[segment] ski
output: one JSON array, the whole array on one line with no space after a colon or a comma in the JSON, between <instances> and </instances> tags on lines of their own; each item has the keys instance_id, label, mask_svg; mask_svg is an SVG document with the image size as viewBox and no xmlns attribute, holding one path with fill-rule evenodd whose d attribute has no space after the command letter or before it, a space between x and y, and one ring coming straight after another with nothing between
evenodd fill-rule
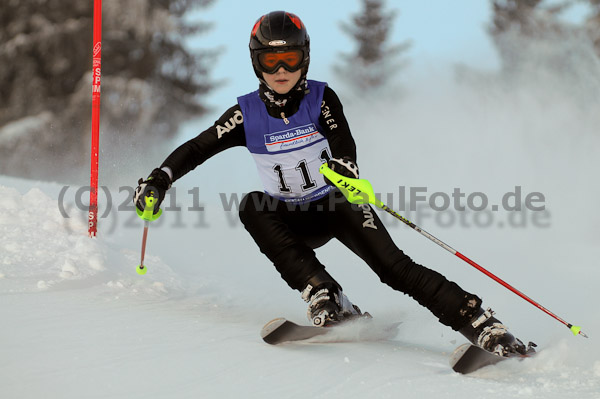
<instances>
[{"instance_id":1,"label":"ski","mask_svg":"<svg viewBox=\"0 0 600 399\"><path fill-rule=\"evenodd\" d=\"M347 342L363 340L378 340L391 338L397 331L400 322L376 326L372 324L372 319L361 319L343 323L329 327L316 327L297 324L285 318L278 317L265 324L261 331L263 341L271 345L277 345L288 342L303 342L318 337L324 337L323 342ZM463 374L468 374L487 366L496 364L502 361L510 359L521 359L533 356L536 352L534 343L530 342L527 348L526 354L511 353L505 356L501 356L487 351L475 345L468 343L459 346L450 357L450 365L455 372Z\"/></svg>"},{"instance_id":2,"label":"ski","mask_svg":"<svg viewBox=\"0 0 600 399\"><path fill-rule=\"evenodd\" d=\"M307 326L299 325L282 317L276 318L265 324L261 331L261 337L267 344L276 345L285 342L300 341L309 339L320 335L324 335L328 333L330 329L322 327Z\"/></svg>"},{"instance_id":3,"label":"ski","mask_svg":"<svg viewBox=\"0 0 600 399\"><path fill-rule=\"evenodd\" d=\"M534 343L530 342L527 348L526 354L510 353L504 357L485 350L478 346L469 343L459 346L450 357L450 365L455 372L463 374L468 374L487 366L496 364L502 361L510 359L521 359L533 356L536 352Z\"/></svg>"},{"instance_id":4,"label":"ski","mask_svg":"<svg viewBox=\"0 0 600 399\"><path fill-rule=\"evenodd\" d=\"M261 337L267 344L276 345L287 342L295 342L306 341L316 337L323 336L325 342L342 342L383 340L393 338L396 334L400 322L382 324L375 322L370 318L357 318L352 320L326 327L320 327L300 325L281 317L276 318L265 324L261 331Z\"/></svg>"}]
</instances>

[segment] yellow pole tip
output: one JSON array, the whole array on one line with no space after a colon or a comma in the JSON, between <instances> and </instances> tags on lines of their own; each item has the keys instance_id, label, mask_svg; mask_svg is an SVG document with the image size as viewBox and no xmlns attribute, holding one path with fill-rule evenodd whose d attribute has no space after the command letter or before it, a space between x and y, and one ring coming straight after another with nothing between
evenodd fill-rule
<instances>
[{"instance_id":1,"label":"yellow pole tip","mask_svg":"<svg viewBox=\"0 0 600 399\"><path fill-rule=\"evenodd\" d=\"M581 331L581 327L579 326L571 326L570 329L575 336L577 336L580 332Z\"/></svg>"},{"instance_id":2,"label":"yellow pole tip","mask_svg":"<svg viewBox=\"0 0 600 399\"><path fill-rule=\"evenodd\" d=\"M139 275L143 275L146 274L147 270L147 268L141 265L138 265L136 269L136 270Z\"/></svg>"}]
</instances>

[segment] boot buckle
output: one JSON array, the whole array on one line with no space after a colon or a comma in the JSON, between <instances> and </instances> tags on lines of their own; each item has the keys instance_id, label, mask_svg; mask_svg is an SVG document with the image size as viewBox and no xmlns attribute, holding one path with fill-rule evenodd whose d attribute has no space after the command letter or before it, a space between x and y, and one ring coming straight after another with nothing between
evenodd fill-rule
<instances>
[{"instance_id":1,"label":"boot buckle","mask_svg":"<svg viewBox=\"0 0 600 399\"><path fill-rule=\"evenodd\" d=\"M479 317L472 322L473 329L478 327L482 324L484 323L492 317L495 313L491 308L488 308L487 310L482 313Z\"/></svg>"}]
</instances>

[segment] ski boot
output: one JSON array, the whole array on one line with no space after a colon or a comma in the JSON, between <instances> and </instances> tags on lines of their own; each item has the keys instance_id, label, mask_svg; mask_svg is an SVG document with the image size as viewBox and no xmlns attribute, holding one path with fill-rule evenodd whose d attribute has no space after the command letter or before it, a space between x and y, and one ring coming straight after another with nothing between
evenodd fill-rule
<instances>
[{"instance_id":1,"label":"ski boot","mask_svg":"<svg viewBox=\"0 0 600 399\"><path fill-rule=\"evenodd\" d=\"M481 307L470 322L458 331L463 335L472 343L488 351L501 356L506 356L510 353L526 354L527 348L520 339L514 337L502 323L493 316L494 312L490 309L484 311Z\"/></svg>"},{"instance_id":2,"label":"ski boot","mask_svg":"<svg viewBox=\"0 0 600 399\"><path fill-rule=\"evenodd\" d=\"M343 292L341 288L329 274L323 271L309 280L309 281L302 293L302 297L304 301L309 303L307 314L308 319L313 326L321 327L325 327L359 317L364 317L371 318L370 314L366 313L363 314L357 306L352 304Z\"/></svg>"}]
</instances>

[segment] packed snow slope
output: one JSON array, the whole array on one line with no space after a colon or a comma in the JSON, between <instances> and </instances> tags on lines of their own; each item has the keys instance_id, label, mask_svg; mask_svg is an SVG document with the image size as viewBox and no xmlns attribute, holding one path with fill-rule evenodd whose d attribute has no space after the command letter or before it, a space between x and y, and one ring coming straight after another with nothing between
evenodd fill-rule
<instances>
[{"instance_id":1,"label":"packed snow slope","mask_svg":"<svg viewBox=\"0 0 600 399\"><path fill-rule=\"evenodd\" d=\"M0 306L2 354L0 360L1 396L7 398L84 398L291 397L425 397L471 397L474 392L483 392L490 398L521 397L559 398L568 395L592 399L600 394L600 362L595 337L598 325L595 307L599 297L593 288L600 273L581 264L518 264L489 257L503 274L512 274L524 291L535 291L535 296L582 323L591 339L573 338L566 329L482 278L470 279L485 298L495 297L495 307L522 338L535 340L541 346L539 356L520 362L507 362L466 377L454 374L447 365L448 355L463 339L437 322L408 299L380 285L356 259L344 271L334 260L349 258L338 245L323 255L353 298L377 318L403 321L397 336L390 340L369 342L298 344L273 347L263 344L258 334L263 323L280 314L302 322L304 307L297 294L286 289L241 230L226 228L226 220L214 221L210 229L156 227L150 231L148 274L142 278L135 273L142 225L126 234L89 239L85 235L85 224L77 220L74 210L66 220L57 208L55 185L2 178L0 189L1 217ZM462 269L454 274L467 276L475 273L450 259L443 266ZM541 274L524 279L517 278L521 273L534 274ZM37 186L22 193L18 188ZM517 249L512 257L522 257Z\"/></svg>"},{"instance_id":2,"label":"packed snow slope","mask_svg":"<svg viewBox=\"0 0 600 399\"><path fill-rule=\"evenodd\" d=\"M460 188L464 207L471 193L486 193L490 206L501 204L502 196L520 186L523 203L528 193L542 193L544 210L499 211L436 211L427 207L401 213L586 332L591 338L573 337L566 327L413 231L383 216L396 243L417 261L440 272L481 298L519 338L539 344L539 355L530 359L500 363L469 376L456 375L448 366L449 353L465 339L444 326L411 299L382 285L366 265L335 241L316 251L318 256L344 288L350 299L379 320L402 321L397 335L389 340L360 342L295 344L274 347L263 344L258 333L264 323L280 315L304 323L306 305L287 287L238 222L234 204L236 195L261 188L249 155L239 148L224 152L176 183L176 199L166 198L164 215L150 226L146 260L148 274L139 277L134 270L139 261L142 225L130 206L131 189L115 187L103 191L98 238L87 238L85 196L78 188L0 176L0 398L181 398L218 397L303 398L311 397L394 398L596 398L600 397L599 242L597 205L600 192L597 181L600 116L565 100L513 94L508 102L503 94L438 87L413 93L410 101L377 108L377 112L363 113L364 104L347 104L346 109L357 143L361 173L393 208L399 209L399 185L408 193L413 188L427 188L426 197ZM140 171L121 171L132 184L162 161L140 161ZM103 168L118 167L119 160L104 154Z\"/></svg>"}]
</instances>

